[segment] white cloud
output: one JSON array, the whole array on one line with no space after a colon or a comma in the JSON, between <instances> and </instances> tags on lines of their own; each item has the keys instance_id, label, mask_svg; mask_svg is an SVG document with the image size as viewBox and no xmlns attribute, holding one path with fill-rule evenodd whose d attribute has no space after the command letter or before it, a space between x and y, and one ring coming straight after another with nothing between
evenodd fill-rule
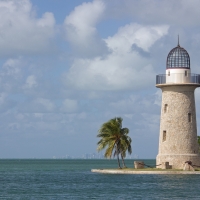
<instances>
[{"instance_id":1,"label":"white cloud","mask_svg":"<svg viewBox=\"0 0 200 200\"><path fill-rule=\"evenodd\" d=\"M62 104L60 111L62 112L66 112L69 113L77 111L78 107L78 105L76 100L69 99L65 99Z\"/></svg>"},{"instance_id":2,"label":"white cloud","mask_svg":"<svg viewBox=\"0 0 200 200\"><path fill-rule=\"evenodd\" d=\"M3 71L1 74L3 76L10 76L17 77L21 75L20 71L21 72L20 66L22 65L22 61L20 57L19 59L9 59L4 63L2 67Z\"/></svg>"},{"instance_id":3,"label":"white cloud","mask_svg":"<svg viewBox=\"0 0 200 200\"><path fill-rule=\"evenodd\" d=\"M24 63L23 59L19 58L17 59L9 59L6 61L5 62L0 70L0 90L7 93L10 92L14 92L14 93L18 91L21 86L21 85L23 81L23 76L24 72L23 69L25 64Z\"/></svg>"},{"instance_id":4,"label":"white cloud","mask_svg":"<svg viewBox=\"0 0 200 200\"><path fill-rule=\"evenodd\" d=\"M91 59L76 59L72 65L68 73L64 76L63 80L67 86L78 89L89 90L114 90L135 89L145 87L154 81L155 76L155 72L148 59L142 56L139 52L132 49L132 47L134 44L145 51L148 51L153 44L159 39L163 36L166 35L169 27L167 26L143 26L136 24L131 24L120 28L118 32L112 37L105 39L106 42L111 51L106 57L98 57Z\"/></svg>"},{"instance_id":5,"label":"white cloud","mask_svg":"<svg viewBox=\"0 0 200 200\"><path fill-rule=\"evenodd\" d=\"M162 91L159 89L158 89L155 94L155 99L154 104L159 106L160 107L161 106L162 98Z\"/></svg>"},{"instance_id":6,"label":"white cloud","mask_svg":"<svg viewBox=\"0 0 200 200\"><path fill-rule=\"evenodd\" d=\"M23 54L38 53L47 52L51 51L50 44L51 44L50 40L54 37L55 31L55 21L54 17L52 13L46 13L39 19L35 18L33 9L31 4L29 0L8 0L4 1L0 1L0 56L20 55Z\"/></svg>"},{"instance_id":7,"label":"white cloud","mask_svg":"<svg viewBox=\"0 0 200 200\"><path fill-rule=\"evenodd\" d=\"M134 95L129 93L129 95L126 95L124 98L123 96L115 99L109 103L109 110L113 112L118 112L118 113L126 115L126 117L131 118L133 115L134 117L134 118L140 121L142 119L138 118L137 117L137 116L143 113L150 114L153 112L156 113L160 113L160 106L154 104L154 103L156 96L154 95L147 95L147 94L144 96L138 94L134 94Z\"/></svg>"},{"instance_id":8,"label":"white cloud","mask_svg":"<svg viewBox=\"0 0 200 200\"><path fill-rule=\"evenodd\" d=\"M123 126L130 128L130 135L133 139L133 151L141 157L147 157L152 158L156 156L158 143L161 94L161 90L155 88L155 74L165 72L165 60L169 52L176 44L177 34L180 34L181 44L191 54L192 72L198 73L199 44L200 39L199 30L199 1L171 0L142 0L138 1L128 0L124 1L118 0L96 0L81 4L69 13L65 10L61 15L55 15L59 21L63 21L60 16L67 16L62 27L56 25L53 13L38 13L42 17L37 17L34 8L31 4L31 0L0 0L0 58L4 55L9 56L0 69L0 122L1 133L0 147L1 157L51 157L56 152L59 156L64 152L68 154L80 156L80 152L86 153L96 151L96 135L99 128L102 123L116 116L124 117ZM52 41L60 45L61 61L58 54L51 56L43 56L42 52L50 52L54 47L50 46ZM200 89L196 89L197 124L199 120ZM60 28L64 28L64 36L67 42L63 41L61 36L58 40L55 34L59 34ZM35 7L42 4L42 8L38 7L39 11L46 9L45 4L53 5L47 1L43 4L33 2ZM59 82L61 74L66 73L62 78L63 83ZM78 144L79 149L72 147L74 143ZM17 155L16 150L21 148L21 152ZM152 150L148 152L144 150L144 142L146 149ZM68 2L78 5L73 0ZM191 28L190 24L194 24L196 27ZM69 60L73 62L69 68ZM57 12L52 6L52 12ZM88 146L88 138L91 145ZM72 51L68 50L70 45ZM99 34L103 35L103 39Z\"/></svg>"},{"instance_id":9,"label":"white cloud","mask_svg":"<svg viewBox=\"0 0 200 200\"><path fill-rule=\"evenodd\" d=\"M24 86L25 89L30 89L37 86L38 85L36 79L37 78L33 75L31 75L27 77L26 82Z\"/></svg>"},{"instance_id":10,"label":"white cloud","mask_svg":"<svg viewBox=\"0 0 200 200\"><path fill-rule=\"evenodd\" d=\"M75 52L82 56L93 56L98 54L102 54L106 50L106 46L104 41L98 36L96 28L97 23L98 23L103 16L104 11L105 7L104 3L100 0L94 0L93 2L83 3L83 4L76 7L73 12L71 12L69 16L66 17L64 24L66 39L71 43L74 48Z\"/></svg>"},{"instance_id":11,"label":"white cloud","mask_svg":"<svg viewBox=\"0 0 200 200\"><path fill-rule=\"evenodd\" d=\"M34 102L36 106L37 108L38 106L38 109L41 113L41 109L42 111L43 109L47 111L52 112L53 111L55 107L53 102L51 100L42 98L37 98Z\"/></svg>"},{"instance_id":12,"label":"white cloud","mask_svg":"<svg viewBox=\"0 0 200 200\"><path fill-rule=\"evenodd\" d=\"M145 51L149 51L149 49L155 42L157 40L161 37L167 34L169 26L164 25L162 26L144 26L137 24L130 24L123 27L121 27L115 35L105 40L109 48L110 48L115 52L122 53L126 53L130 52L133 44L134 44L141 48Z\"/></svg>"}]
</instances>

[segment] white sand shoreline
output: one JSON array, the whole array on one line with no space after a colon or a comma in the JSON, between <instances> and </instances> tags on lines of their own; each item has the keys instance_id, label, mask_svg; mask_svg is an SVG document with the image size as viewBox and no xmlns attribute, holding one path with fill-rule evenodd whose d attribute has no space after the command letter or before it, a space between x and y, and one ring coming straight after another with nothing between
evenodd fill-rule
<instances>
[{"instance_id":1,"label":"white sand shoreline","mask_svg":"<svg viewBox=\"0 0 200 200\"><path fill-rule=\"evenodd\" d=\"M174 171L176 170L172 171L158 171L154 170L150 171L144 171L146 170L141 171L137 170L138 171L130 170L122 170L114 169L116 170L110 169L91 169L91 172L95 173L108 174L200 174L200 171Z\"/></svg>"}]
</instances>

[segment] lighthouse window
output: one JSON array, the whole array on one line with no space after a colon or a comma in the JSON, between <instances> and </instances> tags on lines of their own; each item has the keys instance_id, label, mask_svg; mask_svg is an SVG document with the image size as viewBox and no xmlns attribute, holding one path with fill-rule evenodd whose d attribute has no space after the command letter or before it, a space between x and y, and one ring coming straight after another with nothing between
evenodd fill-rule
<instances>
[{"instance_id":1,"label":"lighthouse window","mask_svg":"<svg viewBox=\"0 0 200 200\"><path fill-rule=\"evenodd\" d=\"M168 109L168 104L165 104L164 107L164 113L166 113Z\"/></svg>"},{"instance_id":2,"label":"lighthouse window","mask_svg":"<svg viewBox=\"0 0 200 200\"><path fill-rule=\"evenodd\" d=\"M185 76L188 76L188 74L186 70L185 72Z\"/></svg>"},{"instance_id":3,"label":"lighthouse window","mask_svg":"<svg viewBox=\"0 0 200 200\"><path fill-rule=\"evenodd\" d=\"M192 120L192 118L191 113L188 113L188 122L191 122Z\"/></svg>"},{"instance_id":4,"label":"lighthouse window","mask_svg":"<svg viewBox=\"0 0 200 200\"><path fill-rule=\"evenodd\" d=\"M163 134L163 142L166 141L166 131L164 129Z\"/></svg>"},{"instance_id":5,"label":"lighthouse window","mask_svg":"<svg viewBox=\"0 0 200 200\"><path fill-rule=\"evenodd\" d=\"M170 70L168 70L168 76L170 76Z\"/></svg>"}]
</instances>

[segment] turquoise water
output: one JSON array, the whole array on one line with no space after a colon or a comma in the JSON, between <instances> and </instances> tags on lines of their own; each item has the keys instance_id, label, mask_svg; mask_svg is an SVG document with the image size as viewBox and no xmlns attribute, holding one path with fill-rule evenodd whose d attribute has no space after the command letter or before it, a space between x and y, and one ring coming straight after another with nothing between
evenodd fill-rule
<instances>
[{"instance_id":1,"label":"turquoise water","mask_svg":"<svg viewBox=\"0 0 200 200\"><path fill-rule=\"evenodd\" d=\"M200 175L115 175L91 173L91 168L116 168L117 164L116 160L63 160L44 160L40 159L24 160L19 160L0 160L0 199L80 199L115 199L119 200L128 199L200 199ZM155 160L144 160L147 165L155 165ZM133 160L125 160L128 167L133 167Z\"/></svg>"}]
</instances>

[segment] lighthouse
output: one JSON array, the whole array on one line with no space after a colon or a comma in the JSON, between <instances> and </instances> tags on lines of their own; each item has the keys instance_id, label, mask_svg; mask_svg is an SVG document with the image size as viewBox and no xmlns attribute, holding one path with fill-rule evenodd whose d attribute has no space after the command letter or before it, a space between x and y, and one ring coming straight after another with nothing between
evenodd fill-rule
<instances>
[{"instance_id":1,"label":"lighthouse","mask_svg":"<svg viewBox=\"0 0 200 200\"><path fill-rule=\"evenodd\" d=\"M200 87L200 74L191 74L190 61L190 57L188 53L184 48L179 45L179 39L178 41L178 45L170 51L167 57L166 66L166 74L161 74L156 76L156 87L161 89L162 91L161 116L160 121L159 150L156 159L156 164L159 165L158 167L167 163L168 167L174 169L182 169L186 161L191 161L192 164L200 166L200 158L198 145L197 138L197 127L196 118L195 99L194 92L196 88Z\"/></svg>"}]
</instances>

